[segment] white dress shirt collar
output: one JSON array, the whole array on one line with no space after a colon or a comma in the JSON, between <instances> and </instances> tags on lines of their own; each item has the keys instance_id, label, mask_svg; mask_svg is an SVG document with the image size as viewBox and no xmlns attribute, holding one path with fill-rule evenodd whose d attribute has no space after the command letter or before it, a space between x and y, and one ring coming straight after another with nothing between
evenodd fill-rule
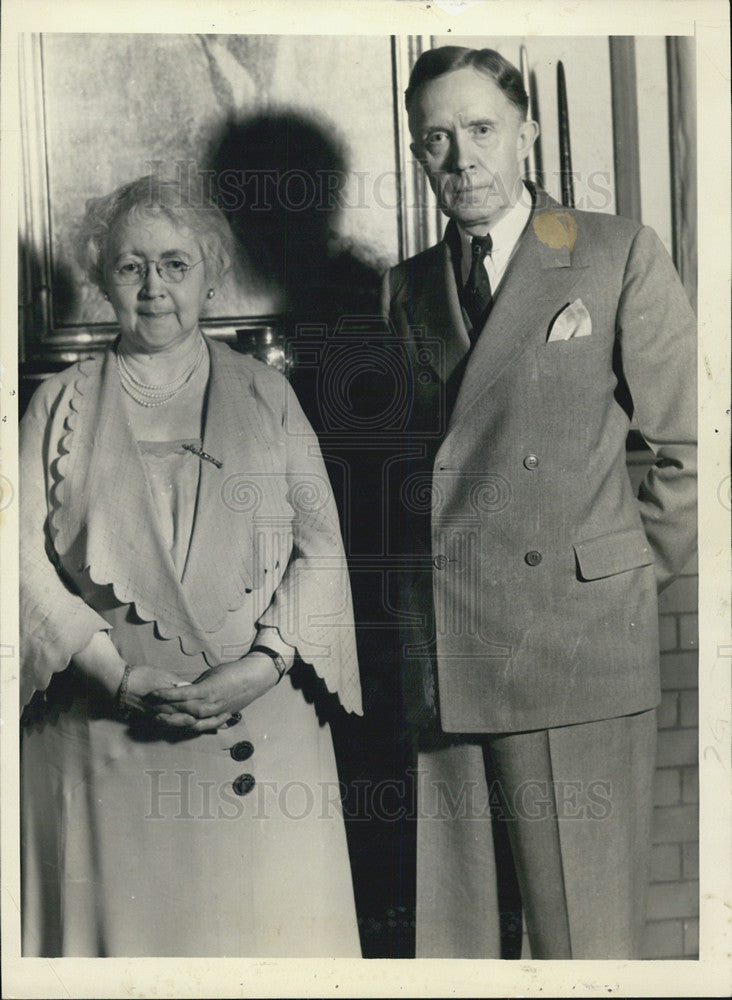
<instances>
[{"instance_id":1,"label":"white dress shirt collar","mask_svg":"<svg viewBox=\"0 0 732 1000\"><path fill-rule=\"evenodd\" d=\"M528 190L524 189L522 195L503 217L488 229L492 239L492 251L485 259L485 267L494 293L503 276L511 256L531 215L531 202L528 196ZM471 237L458 223L457 228L461 239L462 253L461 263L463 283L467 280L471 264Z\"/></svg>"}]
</instances>

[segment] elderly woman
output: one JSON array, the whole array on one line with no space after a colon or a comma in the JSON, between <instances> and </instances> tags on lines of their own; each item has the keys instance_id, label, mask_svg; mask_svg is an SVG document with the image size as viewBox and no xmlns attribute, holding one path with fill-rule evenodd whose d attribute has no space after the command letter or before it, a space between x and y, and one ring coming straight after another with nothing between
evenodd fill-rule
<instances>
[{"instance_id":1,"label":"elderly woman","mask_svg":"<svg viewBox=\"0 0 732 1000\"><path fill-rule=\"evenodd\" d=\"M88 204L83 228L86 264L116 313L120 334L113 348L49 378L37 391L21 424L22 684L23 949L27 956L340 956L360 954L331 733L317 711L331 691L348 711L361 712L350 595L336 512L315 438L283 376L201 334L199 316L230 261L230 234L221 214L180 185L146 176Z\"/></svg>"}]
</instances>

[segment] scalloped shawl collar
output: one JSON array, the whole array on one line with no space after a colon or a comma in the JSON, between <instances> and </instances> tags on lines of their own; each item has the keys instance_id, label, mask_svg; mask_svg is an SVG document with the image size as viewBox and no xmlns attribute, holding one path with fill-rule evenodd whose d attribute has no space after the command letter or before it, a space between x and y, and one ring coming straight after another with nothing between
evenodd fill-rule
<instances>
[{"instance_id":1,"label":"scalloped shawl collar","mask_svg":"<svg viewBox=\"0 0 732 1000\"><path fill-rule=\"evenodd\" d=\"M266 434L253 392L251 372L237 363L238 356L226 346L206 338L211 360L203 449L223 463L221 470L208 461L201 461L198 497L187 561L182 579L178 578L172 559L159 532L154 504L137 446L127 418L114 350L80 363L59 458L55 464L51 524L56 550L72 576L87 569L95 584L111 585L119 602L133 604L142 619L156 622L159 632L168 639L178 635L186 652L206 651L211 635L222 627L227 612L240 608L251 590L263 586L268 552L275 551L285 563L289 555L291 510L285 499L287 488L276 458L276 443ZM253 510L250 498L252 481L256 483L257 506L267 513L266 523L273 525L262 546L262 527L257 530L258 545L253 544Z\"/></svg>"}]
</instances>

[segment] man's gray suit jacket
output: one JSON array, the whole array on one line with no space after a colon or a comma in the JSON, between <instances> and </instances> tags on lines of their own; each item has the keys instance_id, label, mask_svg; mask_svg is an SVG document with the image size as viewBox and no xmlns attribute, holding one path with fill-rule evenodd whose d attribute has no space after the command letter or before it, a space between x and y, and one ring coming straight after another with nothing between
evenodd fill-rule
<instances>
[{"instance_id":1,"label":"man's gray suit jacket","mask_svg":"<svg viewBox=\"0 0 732 1000\"><path fill-rule=\"evenodd\" d=\"M425 441L431 464L431 574L406 583L423 592L407 602L423 609L431 605L432 621L424 623L435 648L441 729L450 732L507 732L553 727L625 715L652 708L659 702L657 591L671 581L692 554L696 536L696 345L694 316L670 258L652 230L623 218L565 208L538 192L529 222L500 284L484 328L472 350L446 240L391 269L386 284L390 321L415 374L410 387L411 442ZM632 416L656 459L636 496L626 468L626 442Z\"/></svg>"}]
</instances>

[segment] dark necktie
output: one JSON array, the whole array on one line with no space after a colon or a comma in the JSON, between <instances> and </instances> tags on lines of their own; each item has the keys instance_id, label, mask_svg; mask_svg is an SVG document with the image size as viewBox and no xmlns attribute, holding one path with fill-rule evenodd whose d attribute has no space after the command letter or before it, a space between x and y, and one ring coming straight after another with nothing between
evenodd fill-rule
<instances>
[{"instance_id":1,"label":"dark necktie","mask_svg":"<svg viewBox=\"0 0 732 1000\"><path fill-rule=\"evenodd\" d=\"M470 337L473 342L479 335L486 319L492 302L492 293L489 279L486 272L484 264L485 257L492 249L492 237L488 234L483 237L473 237L471 243L472 258L470 272L464 287L462 301L471 323Z\"/></svg>"}]
</instances>

